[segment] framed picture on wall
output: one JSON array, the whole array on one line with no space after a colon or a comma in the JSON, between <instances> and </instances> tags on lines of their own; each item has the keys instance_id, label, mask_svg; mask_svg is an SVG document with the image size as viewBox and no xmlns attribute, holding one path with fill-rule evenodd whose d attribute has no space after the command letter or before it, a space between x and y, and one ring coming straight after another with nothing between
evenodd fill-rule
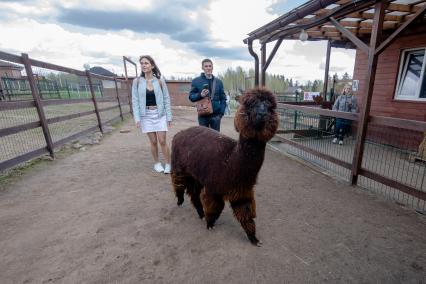
<instances>
[{"instance_id":1,"label":"framed picture on wall","mask_svg":"<svg viewBox=\"0 0 426 284\"><path fill-rule=\"evenodd\" d=\"M356 92L357 90L358 92L359 86L359 80L353 80L352 83L352 91Z\"/></svg>"}]
</instances>

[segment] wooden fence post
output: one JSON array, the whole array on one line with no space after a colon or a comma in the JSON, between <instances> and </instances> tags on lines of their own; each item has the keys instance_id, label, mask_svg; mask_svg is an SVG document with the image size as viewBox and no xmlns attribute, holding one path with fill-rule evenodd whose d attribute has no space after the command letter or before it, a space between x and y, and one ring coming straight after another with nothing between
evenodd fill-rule
<instances>
[{"instance_id":1,"label":"wooden fence post","mask_svg":"<svg viewBox=\"0 0 426 284\"><path fill-rule=\"evenodd\" d=\"M127 67L126 60L128 60L127 57L123 56L123 59L126 82L128 90L128 96L130 111L131 115L133 116L132 98L132 92L131 88L132 84L128 79ZM137 67L136 69L136 78L137 76Z\"/></svg>"},{"instance_id":2,"label":"wooden fence post","mask_svg":"<svg viewBox=\"0 0 426 284\"><path fill-rule=\"evenodd\" d=\"M358 126L356 142L353 157L351 175L350 181L353 185L357 184L359 173L361 168L364 150L364 146L366 137L371 104L374 87L376 72L378 58L378 54L376 54L376 49L382 38L382 32L386 6L384 1L380 1L375 4L375 11L369 48L368 53L367 72L365 82L366 82L364 95L362 105L358 122Z\"/></svg>"},{"instance_id":3,"label":"wooden fence post","mask_svg":"<svg viewBox=\"0 0 426 284\"><path fill-rule=\"evenodd\" d=\"M98 108L97 102L95 96L95 94L92 82L89 70L86 70L86 75L88 80L90 92L91 92L92 99L94 106L96 115L98 122L99 128L101 132L102 133L103 133L103 129L101 120Z\"/></svg>"},{"instance_id":4,"label":"wooden fence post","mask_svg":"<svg viewBox=\"0 0 426 284\"><path fill-rule=\"evenodd\" d=\"M40 121L42 129L46 142L47 147L51 157L54 158L54 147L53 143L48 126L43 107L42 102L40 98L32 70L31 63L29 59L28 54L22 53L21 55L22 57L31 91L37 111Z\"/></svg>"},{"instance_id":5,"label":"wooden fence post","mask_svg":"<svg viewBox=\"0 0 426 284\"><path fill-rule=\"evenodd\" d=\"M118 88L117 81L116 77L114 77L115 86L117 98L120 114L121 119L122 121L124 120L122 112L121 104L120 101Z\"/></svg>"}]
</instances>

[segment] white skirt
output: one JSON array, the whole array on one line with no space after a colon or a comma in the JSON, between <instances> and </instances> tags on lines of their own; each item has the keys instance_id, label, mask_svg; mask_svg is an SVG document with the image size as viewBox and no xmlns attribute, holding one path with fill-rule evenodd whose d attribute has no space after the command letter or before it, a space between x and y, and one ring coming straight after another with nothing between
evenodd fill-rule
<instances>
[{"instance_id":1,"label":"white skirt","mask_svg":"<svg viewBox=\"0 0 426 284\"><path fill-rule=\"evenodd\" d=\"M142 133L156 132L163 131L168 131L166 114L165 116L159 117L157 109L149 110L151 109L146 109L146 111L145 115L141 115L141 129Z\"/></svg>"}]
</instances>

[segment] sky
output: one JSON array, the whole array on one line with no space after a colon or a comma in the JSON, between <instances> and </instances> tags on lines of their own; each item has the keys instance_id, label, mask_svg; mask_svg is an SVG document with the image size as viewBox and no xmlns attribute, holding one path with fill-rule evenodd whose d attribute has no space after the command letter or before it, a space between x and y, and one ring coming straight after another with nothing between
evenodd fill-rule
<instances>
[{"instance_id":1,"label":"sky","mask_svg":"<svg viewBox=\"0 0 426 284\"><path fill-rule=\"evenodd\" d=\"M0 0L0 51L16 54L27 53L32 58L82 70L85 63L91 66L101 66L119 75L124 74L122 55L127 56L137 61L140 55L150 54L154 58L164 76L193 77L201 74L201 59L210 58L214 61L214 74L224 73L226 69L240 66L246 70L254 67L254 61L243 41L250 32L304 3L306 1L276 0L180 0L176 1L158 0L32 0ZM303 82L316 79L323 79L326 48L326 42L303 42L298 41L284 41L268 69L268 73L277 74ZM341 74L345 72L352 74L355 54L352 50L332 49L330 72ZM255 50L260 56L260 45L257 40L253 44ZM268 53L273 47L273 43L267 46Z\"/></svg>"}]
</instances>

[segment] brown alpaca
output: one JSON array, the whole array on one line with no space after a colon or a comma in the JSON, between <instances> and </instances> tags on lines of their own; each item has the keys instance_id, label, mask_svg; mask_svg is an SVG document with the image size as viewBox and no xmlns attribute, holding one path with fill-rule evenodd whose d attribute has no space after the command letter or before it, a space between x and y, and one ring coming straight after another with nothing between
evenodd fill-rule
<instances>
[{"instance_id":1,"label":"brown alpaca","mask_svg":"<svg viewBox=\"0 0 426 284\"><path fill-rule=\"evenodd\" d=\"M247 90L240 100L240 106L237 111L234 123L236 131L240 133L238 142L210 128L198 126L184 130L175 135L172 142L172 181L177 199L177 204L181 205L184 201L185 189L201 219L205 216L208 229L212 228L219 217L224 207L224 201L229 200L235 216L245 231L250 241L256 245L261 245L257 237L254 219L256 215L254 192L254 187L258 173L263 163L266 143L274 136L278 126L278 117L276 111L276 100L270 91L262 88Z\"/></svg>"}]
</instances>

